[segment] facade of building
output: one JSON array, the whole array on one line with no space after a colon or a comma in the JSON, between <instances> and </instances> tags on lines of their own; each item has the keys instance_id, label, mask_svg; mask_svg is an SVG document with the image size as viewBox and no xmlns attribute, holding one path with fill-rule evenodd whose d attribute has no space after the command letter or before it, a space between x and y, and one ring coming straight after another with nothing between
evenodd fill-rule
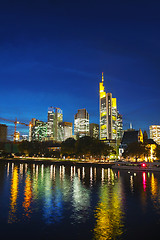
<instances>
[{"instance_id":1,"label":"facade of building","mask_svg":"<svg viewBox=\"0 0 160 240\"><path fill-rule=\"evenodd\" d=\"M147 156L145 160L147 161L152 162L155 160L157 160L155 152L157 145L157 143L152 139L144 139L144 142L149 150L149 154L147 159Z\"/></svg>"},{"instance_id":2,"label":"facade of building","mask_svg":"<svg viewBox=\"0 0 160 240\"><path fill-rule=\"evenodd\" d=\"M102 82L99 83L99 97L100 121L100 140L113 139L117 140L122 134L122 115L120 119L120 116L117 109L117 99L112 97L112 93L106 93L105 91L104 84L103 86L104 81L103 72L102 75Z\"/></svg>"},{"instance_id":3,"label":"facade of building","mask_svg":"<svg viewBox=\"0 0 160 240\"><path fill-rule=\"evenodd\" d=\"M160 145L160 125L152 125L149 127L150 131L150 139L153 139L156 143Z\"/></svg>"},{"instance_id":4,"label":"facade of building","mask_svg":"<svg viewBox=\"0 0 160 240\"><path fill-rule=\"evenodd\" d=\"M59 133L60 137L60 141L64 141L68 138L72 138L72 123L70 122L60 122L59 125L59 129L60 135Z\"/></svg>"},{"instance_id":5,"label":"facade of building","mask_svg":"<svg viewBox=\"0 0 160 240\"><path fill-rule=\"evenodd\" d=\"M0 124L0 142L6 142L7 140L7 125L3 124Z\"/></svg>"},{"instance_id":6,"label":"facade of building","mask_svg":"<svg viewBox=\"0 0 160 240\"><path fill-rule=\"evenodd\" d=\"M27 141L28 139L28 135L22 135L21 138L22 141Z\"/></svg>"},{"instance_id":7,"label":"facade of building","mask_svg":"<svg viewBox=\"0 0 160 240\"><path fill-rule=\"evenodd\" d=\"M29 141L45 141L47 137L47 123L36 119L34 117L31 122L32 125L30 126L29 131Z\"/></svg>"},{"instance_id":8,"label":"facade of building","mask_svg":"<svg viewBox=\"0 0 160 240\"><path fill-rule=\"evenodd\" d=\"M91 123L89 125L89 129L90 137L97 138L95 139L99 139L99 124Z\"/></svg>"},{"instance_id":9,"label":"facade of building","mask_svg":"<svg viewBox=\"0 0 160 240\"><path fill-rule=\"evenodd\" d=\"M121 145L119 147L119 156L122 157L123 152L124 152L128 145L134 143L139 142L143 143L143 134L141 129L137 130L135 130L131 128L132 129L125 130L123 135Z\"/></svg>"},{"instance_id":10,"label":"facade of building","mask_svg":"<svg viewBox=\"0 0 160 240\"><path fill-rule=\"evenodd\" d=\"M118 111L117 118L117 139L120 140L122 139L123 135L123 127L122 116L121 113L120 115Z\"/></svg>"},{"instance_id":11,"label":"facade of building","mask_svg":"<svg viewBox=\"0 0 160 240\"><path fill-rule=\"evenodd\" d=\"M99 100L100 116L100 140L103 140L107 138L107 109L106 102L107 104L106 98L106 94L105 89L103 83L104 82L103 73L102 74L102 82L99 83L99 94L100 100Z\"/></svg>"},{"instance_id":12,"label":"facade of building","mask_svg":"<svg viewBox=\"0 0 160 240\"><path fill-rule=\"evenodd\" d=\"M122 140L122 145L126 145L126 146L132 143L137 142L142 142L143 144L143 134L141 130L142 129L137 130L131 129L127 129L129 130L125 130L124 133Z\"/></svg>"},{"instance_id":13,"label":"facade of building","mask_svg":"<svg viewBox=\"0 0 160 240\"><path fill-rule=\"evenodd\" d=\"M48 110L48 119L47 134L48 140L62 141L61 140L61 135L59 123L63 121L63 112L60 108L54 107L49 107Z\"/></svg>"},{"instance_id":14,"label":"facade of building","mask_svg":"<svg viewBox=\"0 0 160 240\"><path fill-rule=\"evenodd\" d=\"M89 136L89 115L87 111L85 110L87 109L79 109L77 114L74 117L74 135L76 135L76 138L85 136Z\"/></svg>"}]
</instances>

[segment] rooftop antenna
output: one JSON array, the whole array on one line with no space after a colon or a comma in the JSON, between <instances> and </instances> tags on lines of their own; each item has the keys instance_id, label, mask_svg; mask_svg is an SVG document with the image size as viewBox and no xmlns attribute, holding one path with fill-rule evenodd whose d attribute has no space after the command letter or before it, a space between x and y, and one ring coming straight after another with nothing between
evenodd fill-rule
<instances>
[{"instance_id":1,"label":"rooftop antenna","mask_svg":"<svg viewBox=\"0 0 160 240\"><path fill-rule=\"evenodd\" d=\"M132 124L130 121L130 129L133 129Z\"/></svg>"},{"instance_id":2,"label":"rooftop antenna","mask_svg":"<svg viewBox=\"0 0 160 240\"><path fill-rule=\"evenodd\" d=\"M103 73L102 71L102 82L104 82L104 78Z\"/></svg>"}]
</instances>

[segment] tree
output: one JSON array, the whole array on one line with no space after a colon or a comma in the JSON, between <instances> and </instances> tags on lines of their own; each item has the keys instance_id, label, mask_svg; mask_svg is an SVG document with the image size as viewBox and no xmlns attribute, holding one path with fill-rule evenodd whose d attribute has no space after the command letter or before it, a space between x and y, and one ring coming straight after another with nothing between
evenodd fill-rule
<instances>
[{"instance_id":1,"label":"tree","mask_svg":"<svg viewBox=\"0 0 160 240\"><path fill-rule=\"evenodd\" d=\"M88 156L99 157L100 159L103 154L103 156L107 156L109 155L113 152L113 148L98 139L92 138L88 136L84 136L86 137L79 138L76 143L76 151L77 155L81 155L79 156L85 155L85 157Z\"/></svg>"},{"instance_id":2,"label":"tree","mask_svg":"<svg viewBox=\"0 0 160 240\"><path fill-rule=\"evenodd\" d=\"M148 156L149 152L149 148L146 147L146 145L140 142L137 142L129 144L124 153L123 154L124 157L134 157L136 160L137 162L137 159L143 156L144 158L144 156Z\"/></svg>"},{"instance_id":3,"label":"tree","mask_svg":"<svg viewBox=\"0 0 160 240\"><path fill-rule=\"evenodd\" d=\"M73 138L70 138L66 139L63 143L62 141L61 148L61 153L67 155L71 156L74 155L76 150L75 147L76 140Z\"/></svg>"},{"instance_id":4,"label":"tree","mask_svg":"<svg viewBox=\"0 0 160 240\"><path fill-rule=\"evenodd\" d=\"M86 136L79 138L76 142L75 147L76 145L76 154L81 156L85 155L86 158L86 155L91 155L92 149L93 140L92 138L88 136Z\"/></svg>"}]
</instances>

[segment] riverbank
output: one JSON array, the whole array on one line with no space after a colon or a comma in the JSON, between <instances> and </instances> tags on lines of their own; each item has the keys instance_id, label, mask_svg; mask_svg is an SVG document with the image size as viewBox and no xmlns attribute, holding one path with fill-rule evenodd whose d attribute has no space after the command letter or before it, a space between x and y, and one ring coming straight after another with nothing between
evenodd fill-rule
<instances>
[{"instance_id":1,"label":"riverbank","mask_svg":"<svg viewBox=\"0 0 160 240\"><path fill-rule=\"evenodd\" d=\"M83 166L91 167L110 168L111 168L114 170L118 170L137 171L156 171L160 172L160 162L146 163L147 162L143 163L128 162L122 161L124 162L111 162L100 160L92 160L94 161L88 160L71 159L63 160L65 159L49 158L35 158L37 157L31 158L23 158L18 157L14 158L0 158L0 162L5 162L22 163L33 164L31 163L38 164L50 165L54 164L59 165L70 166L85 167Z\"/></svg>"},{"instance_id":2,"label":"riverbank","mask_svg":"<svg viewBox=\"0 0 160 240\"><path fill-rule=\"evenodd\" d=\"M72 166L72 165L81 167L82 166L87 166L92 167L90 166L97 167L101 167L106 168L110 167L110 168L116 163L112 162L105 162L94 160L96 161L84 160L74 159L66 160L62 159L44 158L36 158L37 157L33 158L0 158L0 162L9 162L28 163L45 164L52 164L68 166Z\"/></svg>"},{"instance_id":3,"label":"riverbank","mask_svg":"<svg viewBox=\"0 0 160 240\"><path fill-rule=\"evenodd\" d=\"M137 171L155 171L160 172L160 162L144 162L138 163L124 162L120 163L116 162L113 166L112 164L112 169L119 170Z\"/></svg>"}]
</instances>

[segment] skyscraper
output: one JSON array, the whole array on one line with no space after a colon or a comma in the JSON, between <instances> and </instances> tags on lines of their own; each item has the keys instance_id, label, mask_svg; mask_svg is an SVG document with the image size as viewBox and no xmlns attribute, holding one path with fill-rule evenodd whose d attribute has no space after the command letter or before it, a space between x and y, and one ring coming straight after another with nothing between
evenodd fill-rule
<instances>
[{"instance_id":1,"label":"skyscraper","mask_svg":"<svg viewBox=\"0 0 160 240\"><path fill-rule=\"evenodd\" d=\"M29 141L45 141L47 136L47 123L36 119L34 117L31 122L31 125L29 129Z\"/></svg>"},{"instance_id":2,"label":"skyscraper","mask_svg":"<svg viewBox=\"0 0 160 240\"><path fill-rule=\"evenodd\" d=\"M116 98L114 98L112 97L112 93L106 93L105 91L104 84L103 86L104 81L103 72L102 74L102 82L99 83L99 100L100 118L100 140L113 139L117 139L117 133L118 121L118 117L117 102ZM121 125L122 127L122 122ZM121 134L120 132L119 134Z\"/></svg>"},{"instance_id":3,"label":"skyscraper","mask_svg":"<svg viewBox=\"0 0 160 240\"><path fill-rule=\"evenodd\" d=\"M61 141L64 141L68 138L72 138L72 123L70 122L60 122L59 124L60 138Z\"/></svg>"},{"instance_id":4,"label":"skyscraper","mask_svg":"<svg viewBox=\"0 0 160 240\"><path fill-rule=\"evenodd\" d=\"M150 138L154 140L156 143L160 145L160 125L152 125L149 127L150 131Z\"/></svg>"},{"instance_id":5,"label":"skyscraper","mask_svg":"<svg viewBox=\"0 0 160 240\"><path fill-rule=\"evenodd\" d=\"M85 110L87 109L79 109L77 114L74 117L74 134L76 135L77 139L78 137L89 136L89 115L87 111Z\"/></svg>"},{"instance_id":6,"label":"skyscraper","mask_svg":"<svg viewBox=\"0 0 160 240\"><path fill-rule=\"evenodd\" d=\"M121 113L120 115L118 111L117 118L117 139L121 140L123 136L123 127L122 116Z\"/></svg>"},{"instance_id":7,"label":"skyscraper","mask_svg":"<svg viewBox=\"0 0 160 240\"><path fill-rule=\"evenodd\" d=\"M99 100L100 116L100 140L106 139L107 137L107 107L106 94L105 89L103 83L104 82L103 73L102 74L102 82L99 83L99 94L100 100Z\"/></svg>"},{"instance_id":8,"label":"skyscraper","mask_svg":"<svg viewBox=\"0 0 160 240\"><path fill-rule=\"evenodd\" d=\"M48 118L47 135L49 140L61 141L60 133L59 128L59 123L63 121L63 112L60 108L54 107L49 107L48 110Z\"/></svg>"}]
</instances>

